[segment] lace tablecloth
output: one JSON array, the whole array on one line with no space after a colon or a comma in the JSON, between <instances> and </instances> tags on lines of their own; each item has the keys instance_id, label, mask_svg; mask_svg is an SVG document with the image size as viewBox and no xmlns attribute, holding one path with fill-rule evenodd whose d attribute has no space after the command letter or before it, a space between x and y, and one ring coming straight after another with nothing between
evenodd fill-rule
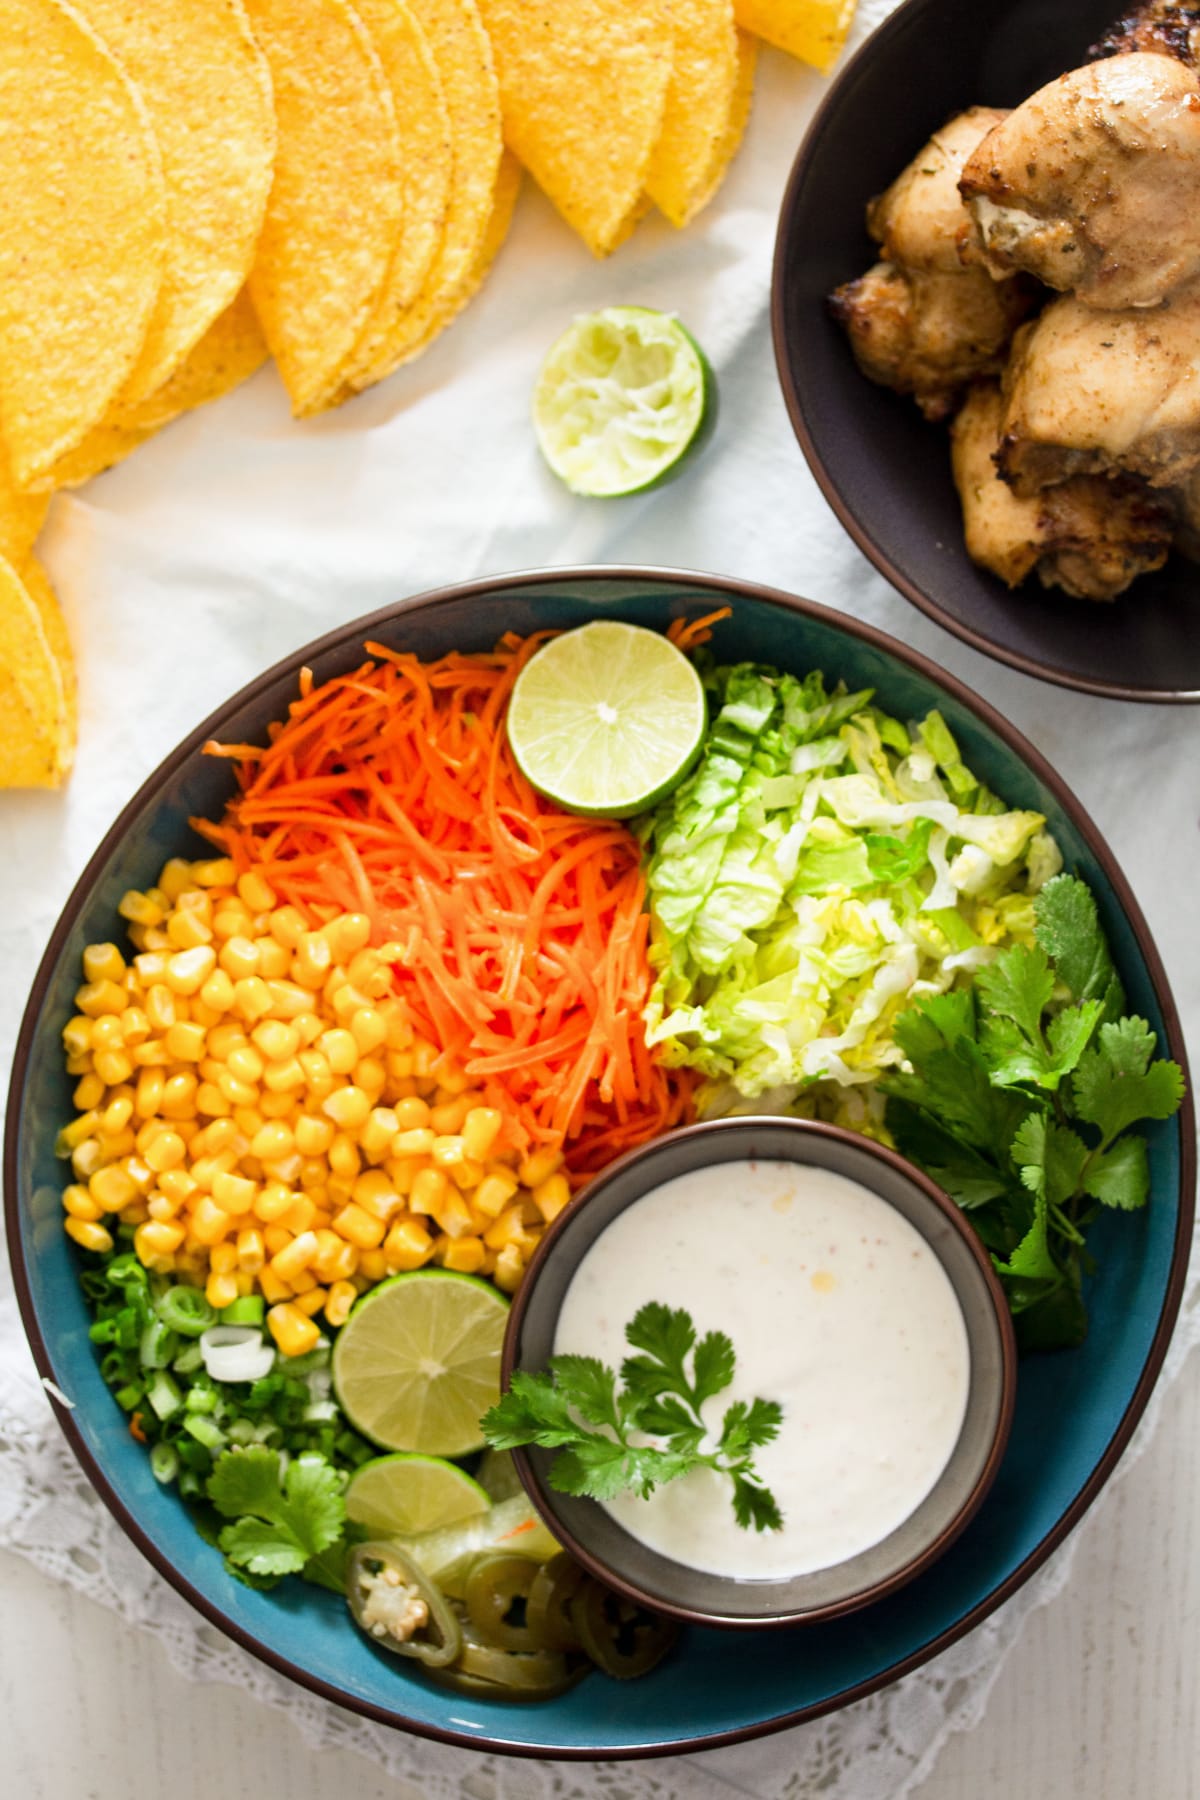
<instances>
[{"instance_id":1,"label":"lace tablecloth","mask_svg":"<svg viewBox=\"0 0 1200 1800\"><path fill-rule=\"evenodd\" d=\"M352 405L303 427L292 422L273 373L173 427L119 470L56 502L42 547L66 606L81 665L82 758L65 794L0 796L0 866L6 874L0 933L0 1054L7 1069L31 973L70 886L113 815L177 738L259 669L332 625L429 585L538 564L623 561L709 568L791 588L878 624L950 667L1012 718L1065 774L1109 837L1151 921L1188 1028L1200 1017L1200 950L1179 896L1195 890L1200 709L1135 708L1051 690L975 655L910 609L869 568L822 502L790 433L775 379L767 321L774 220L793 153L824 84L782 56L764 55L748 140L717 203L682 237L648 221L609 264L595 264L528 187L510 241L483 296L423 361ZM1070 1578L1072 1541L1005 1608L934 1662L855 1708L762 1741L671 1761L592 1766L514 1763L422 1742L346 1714L286 1682L209 1628L140 1558L90 1491L58 1435L25 1349L7 1271L0 1274L0 1542L153 1635L177 1670L194 1679L233 1683L288 1714L310 1744L353 1746L434 1800L702 1796L737 1790L769 1800L816 1792L831 1800L901 1800L930 1768L947 1736L980 1718L993 1682L1034 1607L1048 1603ZM624 300L677 310L709 350L723 395L718 435L686 479L660 493L606 506L573 501L540 466L528 424L528 397L544 348L576 311ZM1171 1381L1200 1332L1199 1286L1193 1277L1161 1385ZM864 0L856 38L890 10L888 0ZM1154 1431L1152 1404L1122 1469Z\"/></svg>"}]
</instances>

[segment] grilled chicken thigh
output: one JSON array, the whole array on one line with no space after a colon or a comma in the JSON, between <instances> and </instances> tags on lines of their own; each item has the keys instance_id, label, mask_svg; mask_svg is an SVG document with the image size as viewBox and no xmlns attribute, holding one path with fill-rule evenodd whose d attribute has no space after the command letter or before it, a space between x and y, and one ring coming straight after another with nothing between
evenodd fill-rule
<instances>
[{"instance_id":1,"label":"grilled chicken thigh","mask_svg":"<svg viewBox=\"0 0 1200 1800\"><path fill-rule=\"evenodd\" d=\"M1046 84L984 137L967 161L959 184L971 218L961 237L963 258L980 264L998 278L1023 269L1056 290L1071 291L1087 306L1113 310L1154 305L1200 273L1200 86L1193 71L1170 55L1137 51L1087 65Z\"/></svg>"},{"instance_id":2,"label":"grilled chicken thigh","mask_svg":"<svg viewBox=\"0 0 1200 1800\"><path fill-rule=\"evenodd\" d=\"M1017 334L1004 380L1006 406L997 464L1018 495L1029 495L1078 473L1134 473L1156 487L1182 487L1200 466L1200 286L1198 282L1158 308L1115 314L1100 312L1067 295L1060 298Z\"/></svg>"},{"instance_id":3,"label":"grilled chicken thigh","mask_svg":"<svg viewBox=\"0 0 1200 1800\"><path fill-rule=\"evenodd\" d=\"M1092 59L1136 51L1159 51L1195 67L1200 53L1200 5L1191 0L1147 0L1147 4L1123 16L1112 24L1088 54Z\"/></svg>"},{"instance_id":4,"label":"grilled chicken thigh","mask_svg":"<svg viewBox=\"0 0 1200 1800\"><path fill-rule=\"evenodd\" d=\"M881 245L882 257L865 275L836 289L830 307L847 331L856 359L869 378L915 398L926 418L941 419L950 415L963 387L976 375L999 372L1014 328L1034 306L1032 285L1022 280L995 282L983 268L964 269L957 254L956 235L966 220L957 184L964 164L980 138L1005 116L994 108L974 107L953 119L936 134L884 193L871 202L867 216L869 233Z\"/></svg>"},{"instance_id":5,"label":"grilled chicken thigh","mask_svg":"<svg viewBox=\"0 0 1200 1800\"><path fill-rule=\"evenodd\" d=\"M1167 504L1134 477L1076 476L1026 499L1017 496L999 475L995 462L1005 404L997 383L979 383L972 389L951 427L952 468L962 507L966 547L971 558L1014 587L1035 571L1044 587L1056 587L1077 598L1111 601L1139 575L1162 566L1171 547L1174 519Z\"/></svg>"}]
</instances>

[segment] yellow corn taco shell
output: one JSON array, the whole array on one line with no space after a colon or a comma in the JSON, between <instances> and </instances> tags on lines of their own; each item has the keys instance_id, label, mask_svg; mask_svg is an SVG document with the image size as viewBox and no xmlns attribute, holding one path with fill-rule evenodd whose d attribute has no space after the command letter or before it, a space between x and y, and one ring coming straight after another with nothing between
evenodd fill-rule
<instances>
[{"instance_id":1,"label":"yellow corn taco shell","mask_svg":"<svg viewBox=\"0 0 1200 1800\"><path fill-rule=\"evenodd\" d=\"M0 787L58 786L69 770L74 754L73 698L68 702L65 674L54 654L38 606L12 564L0 558Z\"/></svg>"},{"instance_id":2,"label":"yellow corn taco shell","mask_svg":"<svg viewBox=\"0 0 1200 1800\"><path fill-rule=\"evenodd\" d=\"M387 274L400 233L403 203L402 171L394 102L379 59L358 13L344 0L249 0L250 22L269 63L275 93L278 139L274 180L250 281L251 298L297 416L315 414L337 396L342 371L364 327Z\"/></svg>"},{"instance_id":3,"label":"yellow corn taco shell","mask_svg":"<svg viewBox=\"0 0 1200 1800\"><path fill-rule=\"evenodd\" d=\"M241 0L73 0L123 66L144 100L161 154L166 197L166 253L162 285L139 359L122 390L121 402L134 405L159 389L233 300L249 275L271 185L276 133L271 82L266 62L253 38Z\"/></svg>"},{"instance_id":4,"label":"yellow corn taco shell","mask_svg":"<svg viewBox=\"0 0 1200 1800\"><path fill-rule=\"evenodd\" d=\"M734 0L735 15L742 28L824 72L830 69L843 48L854 14L856 0Z\"/></svg>"},{"instance_id":5,"label":"yellow corn taco shell","mask_svg":"<svg viewBox=\"0 0 1200 1800\"><path fill-rule=\"evenodd\" d=\"M646 176L645 189L656 206L675 226L683 228L713 193L728 162L726 146L731 118L738 103L742 69L732 0L671 0L670 16L674 37L672 68L661 131Z\"/></svg>"},{"instance_id":6,"label":"yellow corn taco shell","mask_svg":"<svg viewBox=\"0 0 1200 1800\"><path fill-rule=\"evenodd\" d=\"M357 391L380 380L401 364L421 353L479 286L477 273L495 210L502 143L499 94L491 47L475 0L409 0L410 8L422 30L440 80L449 118L452 152L445 220L437 251L417 295L404 307L384 305L372 320L369 335L357 349L345 376L346 386Z\"/></svg>"},{"instance_id":7,"label":"yellow corn taco shell","mask_svg":"<svg viewBox=\"0 0 1200 1800\"><path fill-rule=\"evenodd\" d=\"M538 0L483 0L482 11L494 48L506 142L560 212L598 257L610 253L642 194L653 151L661 133L672 70L673 36L668 7L656 0L560 0L551 7Z\"/></svg>"},{"instance_id":8,"label":"yellow corn taco shell","mask_svg":"<svg viewBox=\"0 0 1200 1800\"><path fill-rule=\"evenodd\" d=\"M51 499L51 492L33 492L19 489L13 479L6 447L0 441L0 556L18 566L30 552L41 530Z\"/></svg>"},{"instance_id":9,"label":"yellow corn taco shell","mask_svg":"<svg viewBox=\"0 0 1200 1800\"><path fill-rule=\"evenodd\" d=\"M160 158L144 104L124 71L87 24L61 0L0 0L0 344L0 420L18 486L30 486L102 418L139 358L162 281L165 252L165 200Z\"/></svg>"}]
</instances>

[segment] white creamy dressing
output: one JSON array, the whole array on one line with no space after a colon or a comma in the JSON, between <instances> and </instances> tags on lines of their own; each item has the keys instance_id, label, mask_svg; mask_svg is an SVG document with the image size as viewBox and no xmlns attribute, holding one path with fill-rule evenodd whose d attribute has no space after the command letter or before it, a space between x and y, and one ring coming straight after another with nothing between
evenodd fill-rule
<instances>
[{"instance_id":1,"label":"white creamy dressing","mask_svg":"<svg viewBox=\"0 0 1200 1800\"><path fill-rule=\"evenodd\" d=\"M663 1554L696 1569L747 1579L788 1577L840 1563L882 1540L914 1511L950 1460L965 1414L969 1366L967 1336L959 1302L935 1252L899 1212L859 1183L818 1168L787 1162L736 1161L693 1171L652 1190L617 1217L584 1256L563 1300L554 1349L594 1355L616 1368L629 1352L623 1331L639 1307L652 1300L689 1310L699 1335L717 1328L732 1338L737 1360L734 1382L704 1406L705 1423L718 1435L723 1411L734 1399L778 1399L784 1410L778 1438L755 1452L756 1467L784 1513L783 1530L761 1532L736 1526L727 1478L700 1468L655 1491L648 1501L625 1493L605 1507L633 1536Z\"/></svg>"}]
</instances>

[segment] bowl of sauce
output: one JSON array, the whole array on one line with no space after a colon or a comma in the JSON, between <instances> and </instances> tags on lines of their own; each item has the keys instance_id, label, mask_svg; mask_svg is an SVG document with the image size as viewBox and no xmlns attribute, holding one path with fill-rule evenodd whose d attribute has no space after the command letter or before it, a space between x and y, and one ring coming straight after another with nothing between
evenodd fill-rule
<instances>
[{"instance_id":1,"label":"bowl of sauce","mask_svg":"<svg viewBox=\"0 0 1200 1800\"><path fill-rule=\"evenodd\" d=\"M591 1356L616 1371L631 1354L626 1326L648 1303L687 1313L699 1338L716 1331L731 1340L735 1361L729 1382L699 1406L703 1451L715 1449L728 1408L766 1402L779 1410L777 1432L753 1450L753 1479L773 1497L780 1522L761 1528L737 1522L729 1475L702 1463L643 1497L627 1488L600 1501L561 1491L550 1481L555 1451L535 1447L514 1452L520 1476L549 1527L580 1562L643 1606L718 1626L792 1625L825 1619L868 1605L926 1569L964 1529L983 1501L1003 1457L1014 1406L1016 1355L1011 1319L986 1251L950 1197L893 1151L839 1128L809 1121L743 1117L701 1122L621 1159L554 1223L529 1269L510 1316L502 1371L543 1372L555 1355ZM667 1440L643 1430L635 1441L663 1445Z\"/></svg>"}]
</instances>

